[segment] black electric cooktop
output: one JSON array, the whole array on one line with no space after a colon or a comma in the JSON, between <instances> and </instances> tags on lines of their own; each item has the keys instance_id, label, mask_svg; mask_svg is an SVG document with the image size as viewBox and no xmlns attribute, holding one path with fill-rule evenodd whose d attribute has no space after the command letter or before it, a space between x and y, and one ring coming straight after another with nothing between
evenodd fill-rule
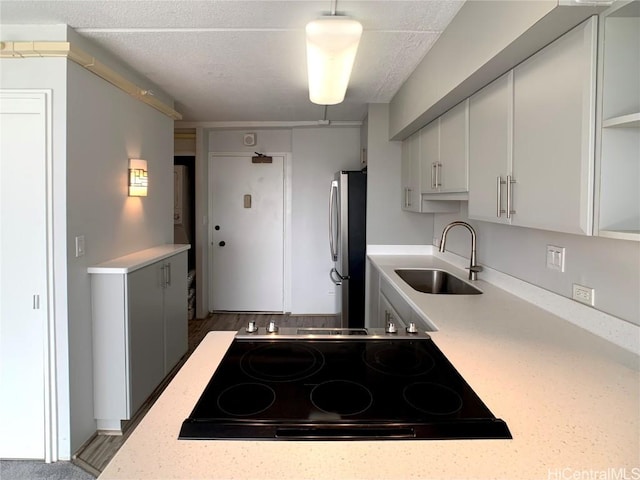
<instances>
[{"instance_id":1,"label":"black electric cooktop","mask_svg":"<svg viewBox=\"0 0 640 480\"><path fill-rule=\"evenodd\" d=\"M236 336L189 417L184 421L179 435L180 439L344 440L425 439L467 439L512 438L505 422L496 418L427 335L402 332L398 335L368 330L295 330L290 334L282 331L271 334L261 332Z\"/></svg>"}]
</instances>

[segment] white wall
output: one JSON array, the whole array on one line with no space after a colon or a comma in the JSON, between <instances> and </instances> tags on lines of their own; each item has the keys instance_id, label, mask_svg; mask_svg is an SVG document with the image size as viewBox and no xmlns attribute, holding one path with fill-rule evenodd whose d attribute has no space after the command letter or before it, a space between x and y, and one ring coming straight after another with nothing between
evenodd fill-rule
<instances>
[{"instance_id":1,"label":"white wall","mask_svg":"<svg viewBox=\"0 0 640 480\"><path fill-rule=\"evenodd\" d=\"M56 364L57 376L56 380L57 398L58 433L59 457L63 459L70 459L70 445L69 379L68 362L67 293L66 236L66 146L66 60L58 58L36 58L27 60L0 59L0 84L1 88L36 89L52 89L53 165L52 180L54 185L52 210L54 222L53 227L53 257L54 304L51 310L55 318ZM25 221L23 235L29 235L29 223ZM2 26L3 39L12 38L7 36Z\"/></svg>"},{"instance_id":2,"label":"white wall","mask_svg":"<svg viewBox=\"0 0 640 480\"><path fill-rule=\"evenodd\" d=\"M418 244L423 245L432 243L433 231L433 214L422 214L402 211L401 206L401 141L388 141L389 104L369 104L367 124L368 154L367 231L367 244L372 245Z\"/></svg>"},{"instance_id":3,"label":"white wall","mask_svg":"<svg viewBox=\"0 0 640 480\"><path fill-rule=\"evenodd\" d=\"M332 314L336 312L334 295L328 294L335 291L328 274L332 266L328 252L328 196L329 186L335 172L342 169L360 169L360 129L356 127L317 127L313 128L288 128L264 130L219 130L209 132L209 152L231 152L292 153L292 214L291 236L292 240L291 263L291 313L296 314ZM244 132L255 132L257 136L257 146L245 147L242 141Z\"/></svg>"},{"instance_id":4,"label":"white wall","mask_svg":"<svg viewBox=\"0 0 640 480\"><path fill-rule=\"evenodd\" d=\"M567 234L467 220L466 202L463 202L461 212L457 214L435 214L434 229L438 238L446 224L454 220L469 221L477 231L477 259L479 263L569 298L572 293L572 284L576 283L595 288L595 308L628 321L640 325L640 302L638 297L640 290L640 244L635 242ZM470 253L470 236L464 228L453 228L448 235L446 249L468 258ZM565 269L563 273L546 268L546 245L566 247Z\"/></svg>"}]
</instances>

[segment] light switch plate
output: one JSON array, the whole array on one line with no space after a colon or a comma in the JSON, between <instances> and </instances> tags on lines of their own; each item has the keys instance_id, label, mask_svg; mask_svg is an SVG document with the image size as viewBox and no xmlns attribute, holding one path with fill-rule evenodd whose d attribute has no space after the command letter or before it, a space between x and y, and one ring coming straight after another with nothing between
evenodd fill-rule
<instances>
[{"instance_id":1,"label":"light switch plate","mask_svg":"<svg viewBox=\"0 0 640 480\"><path fill-rule=\"evenodd\" d=\"M85 255L85 239L84 235L80 235L75 237L75 257L77 258Z\"/></svg>"},{"instance_id":2,"label":"light switch plate","mask_svg":"<svg viewBox=\"0 0 640 480\"><path fill-rule=\"evenodd\" d=\"M546 264L547 268L558 271L564 272L565 268L565 248L551 245L547 245L546 256Z\"/></svg>"}]
</instances>

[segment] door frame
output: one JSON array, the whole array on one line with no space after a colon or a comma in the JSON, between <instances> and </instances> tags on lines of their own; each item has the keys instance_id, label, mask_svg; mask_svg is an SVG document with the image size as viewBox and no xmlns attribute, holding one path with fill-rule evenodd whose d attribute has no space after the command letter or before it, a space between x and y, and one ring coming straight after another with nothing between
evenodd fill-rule
<instances>
[{"instance_id":1,"label":"door frame","mask_svg":"<svg viewBox=\"0 0 640 480\"><path fill-rule=\"evenodd\" d=\"M263 152L268 156L283 156L283 192L284 196L283 213L284 230L283 237L283 313L291 312L291 289L292 267L292 238L291 234L292 206L292 156L290 152ZM212 267L212 257L211 251L213 240L213 223L211 220L211 215L213 211L212 202L212 192L207 189L208 193L207 204L208 208L207 219L209 225L207 239L208 262L207 267L207 278L209 278ZM208 159L208 165L207 186L210 186L210 179L214 172L213 163L213 159L217 157L244 157L251 156L253 152L209 152ZM210 308L208 303L206 308Z\"/></svg>"},{"instance_id":2,"label":"door frame","mask_svg":"<svg viewBox=\"0 0 640 480\"><path fill-rule=\"evenodd\" d=\"M58 461L59 457L58 426L58 403L56 347L55 287L54 276L54 236L53 227L54 223L53 212L54 203L53 160L52 89L20 89L0 88L0 97L19 99L37 99L40 104L40 110L44 118L44 125L45 145L45 158L43 164L46 188L44 205L46 222L45 230L46 254L46 291L43 296L46 309L45 320L43 327L43 366L44 420L44 462L49 463Z\"/></svg>"}]
</instances>

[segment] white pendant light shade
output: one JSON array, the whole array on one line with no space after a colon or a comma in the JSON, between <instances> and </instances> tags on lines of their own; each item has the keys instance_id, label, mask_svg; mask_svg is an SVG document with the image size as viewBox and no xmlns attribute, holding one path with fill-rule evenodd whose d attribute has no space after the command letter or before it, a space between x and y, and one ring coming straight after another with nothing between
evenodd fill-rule
<instances>
[{"instance_id":1,"label":"white pendant light shade","mask_svg":"<svg viewBox=\"0 0 640 480\"><path fill-rule=\"evenodd\" d=\"M327 16L308 23L306 27L307 62L308 66L309 95L311 102L322 105L333 105L343 102L362 32L362 26L359 22L345 17Z\"/></svg>"}]
</instances>

